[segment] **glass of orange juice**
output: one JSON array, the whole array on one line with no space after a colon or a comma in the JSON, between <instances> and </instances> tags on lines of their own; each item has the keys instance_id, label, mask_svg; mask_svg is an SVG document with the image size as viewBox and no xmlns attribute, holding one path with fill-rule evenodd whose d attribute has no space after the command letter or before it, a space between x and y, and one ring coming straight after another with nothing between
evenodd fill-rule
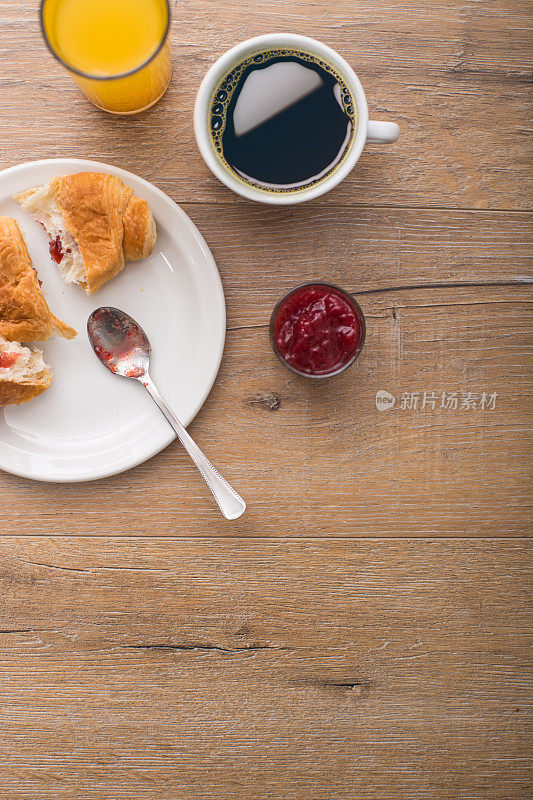
<instances>
[{"instance_id":1,"label":"glass of orange juice","mask_svg":"<svg viewBox=\"0 0 533 800\"><path fill-rule=\"evenodd\" d=\"M169 84L171 75L171 60L169 35L170 21L170 9L168 0L41 0L41 21L44 38L53 55L67 68L87 98L98 107L113 114L133 114L144 110L155 104L164 94Z\"/></svg>"}]
</instances>

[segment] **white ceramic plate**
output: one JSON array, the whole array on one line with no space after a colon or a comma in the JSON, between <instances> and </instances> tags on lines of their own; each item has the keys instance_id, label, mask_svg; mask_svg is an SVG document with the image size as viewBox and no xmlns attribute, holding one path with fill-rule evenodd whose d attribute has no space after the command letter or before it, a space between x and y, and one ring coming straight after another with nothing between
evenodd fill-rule
<instances>
[{"instance_id":1,"label":"white ceramic plate","mask_svg":"<svg viewBox=\"0 0 533 800\"><path fill-rule=\"evenodd\" d=\"M225 337L225 301L218 271L210 251L194 224L169 197L146 181L126 171L102 163L75 159L54 159L28 163L0 172L0 214L17 218L52 312L79 331L76 339L68 341L56 336L41 345L46 361L53 368L54 378L48 390L30 403L0 409L0 469L36 480L71 482L102 478L130 468L158 453L174 439L174 433L139 383L113 376L94 356L86 334L86 320L95 307L113 305L131 314L147 332L152 345L151 376L185 426L197 415L213 384L221 361ZM48 181L52 176L81 171L109 172L119 177L139 195L148 201L156 221L158 237L154 252L148 259L128 263L122 273L89 298L77 285L66 286L49 255L47 236L39 224L31 220L12 198L13 194Z\"/></svg>"}]
</instances>

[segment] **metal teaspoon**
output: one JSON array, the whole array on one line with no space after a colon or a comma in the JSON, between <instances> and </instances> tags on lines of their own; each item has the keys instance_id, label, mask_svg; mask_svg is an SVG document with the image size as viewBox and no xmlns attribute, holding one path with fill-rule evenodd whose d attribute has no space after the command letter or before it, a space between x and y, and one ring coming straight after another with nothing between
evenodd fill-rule
<instances>
[{"instance_id":1,"label":"metal teaspoon","mask_svg":"<svg viewBox=\"0 0 533 800\"><path fill-rule=\"evenodd\" d=\"M95 353L103 364L114 374L137 380L143 385L175 431L178 438L198 468L210 489L224 517L231 520L237 519L244 513L246 506L244 501L211 464L190 436L163 398L154 384L149 374L149 366L151 347L148 338L142 328L127 313L112 307L102 307L95 310L88 319L87 328L89 339Z\"/></svg>"}]
</instances>

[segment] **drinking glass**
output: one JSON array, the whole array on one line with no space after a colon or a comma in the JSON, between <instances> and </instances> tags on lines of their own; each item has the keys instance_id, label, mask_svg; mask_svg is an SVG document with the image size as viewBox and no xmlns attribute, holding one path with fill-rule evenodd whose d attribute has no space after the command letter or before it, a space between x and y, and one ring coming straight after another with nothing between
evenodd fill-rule
<instances>
[{"instance_id":1,"label":"drinking glass","mask_svg":"<svg viewBox=\"0 0 533 800\"><path fill-rule=\"evenodd\" d=\"M171 52L169 34L171 15L168 0L41 0L41 26L46 43L54 56L69 72L87 98L98 108L114 114L134 114L151 107L163 96L169 84L171 75Z\"/></svg>"}]
</instances>

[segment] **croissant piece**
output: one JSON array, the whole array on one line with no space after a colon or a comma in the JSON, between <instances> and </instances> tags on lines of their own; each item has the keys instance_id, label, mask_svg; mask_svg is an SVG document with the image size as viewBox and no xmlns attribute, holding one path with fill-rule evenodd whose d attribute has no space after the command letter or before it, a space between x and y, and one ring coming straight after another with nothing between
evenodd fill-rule
<instances>
[{"instance_id":1,"label":"croissant piece","mask_svg":"<svg viewBox=\"0 0 533 800\"><path fill-rule=\"evenodd\" d=\"M8 340L27 341L42 341L57 333L69 339L76 336L76 331L57 318L50 310L41 291L40 284L21 232L16 220L10 217L0 217L0 335Z\"/></svg>"},{"instance_id":2,"label":"croissant piece","mask_svg":"<svg viewBox=\"0 0 533 800\"><path fill-rule=\"evenodd\" d=\"M49 236L51 255L59 265L66 282L79 284L90 295L118 274L125 267L125 261L147 257L153 250L156 239L155 223L147 202L134 195L133 191L119 179L109 174L86 172L52 178L48 183L15 196L15 198L32 217L43 224Z\"/></svg>"},{"instance_id":3,"label":"croissant piece","mask_svg":"<svg viewBox=\"0 0 533 800\"><path fill-rule=\"evenodd\" d=\"M47 389L52 379L52 372L49 366L45 364L41 350L35 349L31 350L17 342L9 341L0 336L0 406L5 406L11 404L18 404L29 401L39 395Z\"/></svg>"}]
</instances>

